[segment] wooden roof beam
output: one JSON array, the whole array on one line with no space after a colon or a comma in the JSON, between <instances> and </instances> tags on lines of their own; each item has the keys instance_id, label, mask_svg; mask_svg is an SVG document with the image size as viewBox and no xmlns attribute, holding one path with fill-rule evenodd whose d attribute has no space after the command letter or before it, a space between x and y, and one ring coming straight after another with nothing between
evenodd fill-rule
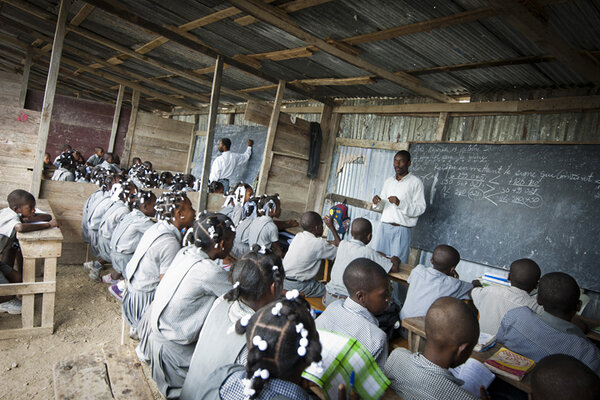
<instances>
[{"instance_id":1,"label":"wooden roof beam","mask_svg":"<svg viewBox=\"0 0 600 400\"><path fill-rule=\"evenodd\" d=\"M106 12L135 25L163 36L172 41L215 59L222 55L210 48L179 34L179 33L141 17L133 13L122 4L117 4L109 0L84 0L88 3ZM260 78L275 83L279 80L230 57L223 56L224 61L231 66ZM289 85L290 89L304 96L329 104L331 100L318 98L309 88L299 85ZM247 97L248 94L240 93Z\"/></svg>"},{"instance_id":2,"label":"wooden roof beam","mask_svg":"<svg viewBox=\"0 0 600 400\"><path fill-rule=\"evenodd\" d=\"M276 6L285 13L290 13L332 1L333 0L297 0L282 4ZM249 25L258 21L255 17L249 15L237 18L233 21L240 25L245 26ZM266 0L265 3L270 3L273 1Z\"/></svg>"},{"instance_id":3,"label":"wooden roof beam","mask_svg":"<svg viewBox=\"0 0 600 400\"><path fill-rule=\"evenodd\" d=\"M516 29L541 48L548 52L558 60L569 67L583 77L596 85L600 85L600 66L587 57L583 56L558 35L549 29L547 22L540 18L536 10L531 10L520 2L516 0L485 0L488 4L502 9L504 13L503 18L506 22Z\"/></svg>"},{"instance_id":4,"label":"wooden roof beam","mask_svg":"<svg viewBox=\"0 0 600 400\"><path fill-rule=\"evenodd\" d=\"M418 79L404 73L400 74L395 74L368 62L352 54L346 52L309 33L287 18L283 18L278 14L277 9L258 0L229 0L229 2L246 12L302 40L308 44L314 46L348 63L365 70L408 89L417 94L435 99L444 102L455 102L452 98L429 88L424 87Z\"/></svg>"}]
</instances>

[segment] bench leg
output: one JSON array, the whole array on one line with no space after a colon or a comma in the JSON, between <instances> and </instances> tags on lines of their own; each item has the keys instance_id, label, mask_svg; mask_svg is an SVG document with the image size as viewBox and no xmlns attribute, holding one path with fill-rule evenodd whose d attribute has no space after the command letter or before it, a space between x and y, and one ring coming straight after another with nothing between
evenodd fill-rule
<instances>
[{"instance_id":1,"label":"bench leg","mask_svg":"<svg viewBox=\"0 0 600 400\"><path fill-rule=\"evenodd\" d=\"M22 320L23 328L33 328L34 322L34 305L35 295L33 294L22 295ZM29 282L35 282L35 271L36 259L30 258L24 258L23 265L23 271L22 275L24 283Z\"/></svg>"},{"instance_id":2,"label":"bench leg","mask_svg":"<svg viewBox=\"0 0 600 400\"><path fill-rule=\"evenodd\" d=\"M43 293L42 312L42 327L51 328L53 332L54 325L53 323L54 319L55 297L55 292L50 293ZM56 277L57 258L46 258L44 261L44 278L43 278L45 282L56 282ZM55 284L55 291L56 289L56 283Z\"/></svg>"}]
</instances>

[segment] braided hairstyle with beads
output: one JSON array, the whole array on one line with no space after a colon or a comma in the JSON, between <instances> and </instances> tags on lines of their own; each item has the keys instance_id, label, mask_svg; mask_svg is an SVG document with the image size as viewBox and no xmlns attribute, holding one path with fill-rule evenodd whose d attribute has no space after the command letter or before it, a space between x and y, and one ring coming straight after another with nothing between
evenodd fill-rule
<instances>
[{"instance_id":1,"label":"braided hairstyle with beads","mask_svg":"<svg viewBox=\"0 0 600 400\"><path fill-rule=\"evenodd\" d=\"M149 202L154 198L156 198L156 196L152 191L139 189L135 194L135 196L133 202L133 208L138 209L140 209L140 206L145 203Z\"/></svg>"},{"instance_id":2,"label":"braided hairstyle with beads","mask_svg":"<svg viewBox=\"0 0 600 400\"><path fill-rule=\"evenodd\" d=\"M57 165L61 168L67 169L69 171L74 172L76 168L77 163L74 157L74 151L72 150L68 150L60 154L56 161Z\"/></svg>"},{"instance_id":3,"label":"braided hairstyle with beads","mask_svg":"<svg viewBox=\"0 0 600 400\"><path fill-rule=\"evenodd\" d=\"M279 194L272 195L265 195L261 196L257 203L258 210L257 211L259 216L268 215L270 211L274 211L276 209L277 205L280 201Z\"/></svg>"},{"instance_id":4,"label":"braided hairstyle with beads","mask_svg":"<svg viewBox=\"0 0 600 400\"><path fill-rule=\"evenodd\" d=\"M99 183L100 187L103 191L104 192L108 192L112 189L113 184L117 182L117 178L113 172L103 169L102 168L103 171L100 176L101 181L100 179Z\"/></svg>"},{"instance_id":5,"label":"braided hairstyle with beads","mask_svg":"<svg viewBox=\"0 0 600 400\"><path fill-rule=\"evenodd\" d=\"M244 394L251 399L257 398L268 379L277 378L282 380L293 381L299 378L303 370L312 363L321 361L321 352L322 348L313 318L310 313L310 306L303 298L286 295L287 299L277 300L260 309L249 320L243 318L236 324L245 332L248 351L246 370L246 377L243 381L244 387Z\"/></svg>"},{"instance_id":6,"label":"braided hairstyle with beads","mask_svg":"<svg viewBox=\"0 0 600 400\"><path fill-rule=\"evenodd\" d=\"M270 250L261 250L260 246L254 245L251 251L245 254L233 264L229 272L229 280L235 287L225 294L224 298L231 302L241 298L254 301L260 299L269 289L271 284L275 283L276 288L282 289L285 276L281 258Z\"/></svg>"},{"instance_id":7,"label":"braided hairstyle with beads","mask_svg":"<svg viewBox=\"0 0 600 400\"><path fill-rule=\"evenodd\" d=\"M233 223L230 218L223 214L217 213L202 213L195 221L192 229L187 232L184 241L184 245L190 245L192 244L201 249L206 250L213 246L217 246L217 244L228 237L228 235L235 234L235 228Z\"/></svg>"},{"instance_id":8,"label":"braided hairstyle with beads","mask_svg":"<svg viewBox=\"0 0 600 400\"><path fill-rule=\"evenodd\" d=\"M155 208L156 212L156 216L158 220L171 221L174 216L174 212L181 207L182 207L186 200L188 199L186 193L181 191L169 191L163 193L156 201Z\"/></svg>"}]
</instances>

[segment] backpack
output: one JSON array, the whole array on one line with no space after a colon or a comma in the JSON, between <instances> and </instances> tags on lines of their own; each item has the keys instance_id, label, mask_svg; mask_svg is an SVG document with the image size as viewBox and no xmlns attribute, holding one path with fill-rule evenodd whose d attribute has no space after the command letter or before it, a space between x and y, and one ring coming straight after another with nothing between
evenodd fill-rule
<instances>
[{"instance_id":1,"label":"backpack","mask_svg":"<svg viewBox=\"0 0 600 400\"><path fill-rule=\"evenodd\" d=\"M346 233L349 229L351 220L348 215L348 208L345 201L335 205L329 209L329 215L333 221L334 227L337 232L342 235Z\"/></svg>"}]
</instances>

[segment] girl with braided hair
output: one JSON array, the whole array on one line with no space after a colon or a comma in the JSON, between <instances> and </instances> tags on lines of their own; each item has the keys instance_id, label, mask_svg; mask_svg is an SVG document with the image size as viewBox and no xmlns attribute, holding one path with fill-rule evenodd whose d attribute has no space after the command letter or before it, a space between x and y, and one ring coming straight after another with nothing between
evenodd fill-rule
<instances>
[{"instance_id":1,"label":"girl with braided hair","mask_svg":"<svg viewBox=\"0 0 600 400\"><path fill-rule=\"evenodd\" d=\"M125 267L131 258L140 241L142 236L148 229L154 225L153 218L156 212L154 208L155 207L156 197L153 192L144 190L138 190L135 195L132 211L123 218L115 228L112 234L110 242L112 267L116 271L111 274L111 279L116 280L123 279L123 275L125 271ZM118 284L110 286L108 290L112 294L120 301L122 300L122 290Z\"/></svg>"},{"instance_id":2,"label":"girl with braided hair","mask_svg":"<svg viewBox=\"0 0 600 400\"><path fill-rule=\"evenodd\" d=\"M314 321L310 313L308 304L304 299L297 297L298 291L291 291L286 294L286 299L276 300L257 311L250 319L242 318L237 325L240 330L245 332L248 353L246 366L230 365L219 368L208 377L208 384L198 390L197 399L207 399L246 400L248 399L308 400L309 396L302 387L302 373L308 366L321 360L321 345Z\"/></svg>"},{"instance_id":3,"label":"girl with braided hair","mask_svg":"<svg viewBox=\"0 0 600 400\"><path fill-rule=\"evenodd\" d=\"M102 184L104 180L105 170L95 167L91 170L90 177L91 183L98 185L99 189L92 193L84 205L82 212L82 222L81 229L83 242L90 244L90 239L88 229L89 218L100 201L109 195Z\"/></svg>"},{"instance_id":4,"label":"girl with braided hair","mask_svg":"<svg viewBox=\"0 0 600 400\"><path fill-rule=\"evenodd\" d=\"M131 327L130 334L135 337L135 330L146 308L154 298L156 288L178 252L182 246L182 231L192 226L195 214L190 201L184 192L164 192L156 202L155 208L158 222L148 229L143 235L132 257L125 267L125 274L127 281L127 286L123 296L122 309L123 315Z\"/></svg>"},{"instance_id":5,"label":"girl with braided hair","mask_svg":"<svg viewBox=\"0 0 600 400\"><path fill-rule=\"evenodd\" d=\"M260 201L260 197L251 197L244 203L242 211L242 218L236 227L236 238L232 249L232 253L235 257L239 257L251 250L248 241L248 229L252 223L257 218L258 202Z\"/></svg>"},{"instance_id":6,"label":"girl with braided hair","mask_svg":"<svg viewBox=\"0 0 600 400\"><path fill-rule=\"evenodd\" d=\"M268 250L262 250L256 245L252 250L235 262L229 271L229 281L234 285L231 290L216 300L204 323L198 339L183 388L180 399L185 400L197 399L196 394L198 390L208 383L206 379L211 372L222 366L233 363L245 365L247 356L246 341L243 332L235 332L236 322L243 318L248 318L263 306L280 297L283 285L284 273L281 258Z\"/></svg>"},{"instance_id":7,"label":"girl with braided hair","mask_svg":"<svg viewBox=\"0 0 600 400\"><path fill-rule=\"evenodd\" d=\"M99 226L97 240L99 253L103 260L112 262L111 257L111 252L110 243L112 235L116 227L123 218L131 212L131 204L134 199L138 188L130 181L118 185L119 190L113 193L112 198L113 202L106 211ZM102 282L111 284L116 284L119 280L113 280L110 273L102 277Z\"/></svg>"},{"instance_id":8,"label":"girl with braided hair","mask_svg":"<svg viewBox=\"0 0 600 400\"><path fill-rule=\"evenodd\" d=\"M226 215L215 213L205 213L194 223L193 232L186 237L193 243L178 252L171 266L158 286L151 309L146 312L140 325L145 327L138 331L140 338L139 352L151 360L152 376L162 394L168 398L178 398L180 394L200 331L209 312L216 298L224 294L231 289L231 285L227 280L227 273L216 260L225 258L230 252L235 235L235 229L230 219ZM148 320L148 327L144 324Z\"/></svg>"},{"instance_id":9,"label":"girl with braided hair","mask_svg":"<svg viewBox=\"0 0 600 400\"><path fill-rule=\"evenodd\" d=\"M113 202L111 196L119 187L118 183L120 178L106 170L102 170L103 172L94 174L103 192L102 196L95 204L84 207L84 216L82 219L82 229L87 226L86 230L90 251L92 255L96 260L90 261L83 263L84 270L89 274L90 278L95 281L100 281L99 272L102 267L102 261L98 247L98 229L107 210ZM82 237L84 235L82 230Z\"/></svg>"},{"instance_id":10,"label":"girl with braided hair","mask_svg":"<svg viewBox=\"0 0 600 400\"><path fill-rule=\"evenodd\" d=\"M252 222L248 228L248 245L252 246L256 244L271 250L281 257L283 257L282 250L278 243L279 237L279 230L272 218L278 218L281 214L281 206L279 196L280 195L276 194L271 196L263 195L257 203L257 209L258 217Z\"/></svg>"},{"instance_id":11,"label":"girl with braided hair","mask_svg":"<svg viewBox=\"0 0 600 400\"><path fill-rule=\"evenodd\" d=\"M73 155L73 150L68 150L59 155L55 161L55 164L57 168L52 176L51 180L56 181L74 181L75 179L74 173L77 163Z\"/></svg>"}]
</instances>

